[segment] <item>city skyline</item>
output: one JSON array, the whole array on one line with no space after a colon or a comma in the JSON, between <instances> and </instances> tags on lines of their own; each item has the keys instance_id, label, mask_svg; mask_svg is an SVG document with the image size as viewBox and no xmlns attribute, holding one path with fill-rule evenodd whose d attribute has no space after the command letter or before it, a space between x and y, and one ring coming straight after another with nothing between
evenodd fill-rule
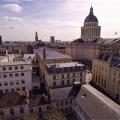
<instances>
[{"instance_id":1,"label":"city skyline","mask_svg":"<svg viewBox=\"0 0 120 120\"><path fill-rule=\"evenodd\" d=\"M76 38L80 38L80 29L83 24L85 17L88 15L91 4L91 2L94 9L94 13L97 17L99 21L99 25L102 27L101 36L102 37L104 38L119 37L119 34L120 28L118 27L120 24L119 22L120 18L117 14L120 8L119 7L119 0L105 0L107 1L99 0L91 0L93 1L87 0L50 0L52 1L44 0L13 0L1 0L0 3L0 11L1 9L0 18L0 33L3 37L3 41L21 41L19 40L26 41L33 41L34 39L34 35L35 31L38 31L39 37L39 39L46 40L44 41L49 40L49 36L53 35L55 36L57 40L67 41L71 41ZM117 32L116 36L114 33L116 33Z\"/></svg>"}]
</instances>

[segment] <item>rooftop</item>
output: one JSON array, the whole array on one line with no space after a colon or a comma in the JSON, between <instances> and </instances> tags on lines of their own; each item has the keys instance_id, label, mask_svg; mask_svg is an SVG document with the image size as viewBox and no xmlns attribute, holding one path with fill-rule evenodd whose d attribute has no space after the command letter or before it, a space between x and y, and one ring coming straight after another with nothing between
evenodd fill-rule
<instances>
[{"instance_id":1,"label":"rooftop","mask_svg":"<svg viewBox=\"0 0 120 120\"><path fill-rule=\"evenodd\" d=\"M88 40L87 42L80 38L77 39L71 42L74 44L75 43L76 44L80 43L81 44L98 44L99 46L99 44L104 46L108 46L117 42L120 42L120 38L109 38L111 39L107 38L108 39L104 38L96 39L92 41L90 41Z\"/></svg>"},{"instance_id":2,"label":"rooftop","mask_svg":"<svg viewBox=\"0 0 120 120\"><path fill-rule=\"evenodd\" d=\"M26 100L25 96L23 96L19 94L16 92L14 93L8 93L4 95L0 98L0 108L5 107L15 106L18 105L22 105L26 104L25 98Z\"/></svg>"},{"instance_id":3,"label":"rooftop","mask_svg":"<svg viewBox=\"0 0 120 120\"><path fill-rule=\"evenodd\" d=\"M55 66L57 68L72 67L78 67L76 66L80 67L83 66L81 67L86 66L82 64L77 62L69 62L67 63L59 63L51 64L47 64L48 67Z\"/></svg>"},{"instance_id":4,"label":"rooftop","mask_svg":"<svg viewBox=\"0 0 120 120\"><path fill-rule=\"evenodd\" d=\"M48 96L42 95L32 95L34 96L30 96L29 101L29 105L30 107L42 105L47 104L51 103L50 102L48 98Z\"/></svg>"},{"instance_id":5,"label":"rooftop","mask_svg":"<svg viewBox=\"0 0 120 120\"><path fill-rule=\"evenodd\" d=\"M49 73L54 73L67 72L72 72L77 71L75 72L79 71L86 70L85 64L84 66L83 64L76 62L69 62L67 63L58 63L50 64L46 64L46 71Z\"/></svg>"},{"instance_id":6,"label":"rooftop","mask_svg":"<svg viewBox=\"0 0 120 120\"><path fill-rule=\"evenodd\" d=\"M46 59L56 59L69 58L73 58L69 56L58 52L52 50L48 48L40 48L38 49L37 50L37 54L41 57L39 58L43 59L43 49L47 50L46 51Z\"/></svg>"},{"instance_id":7,"label":"rooftop","mask_svg":"<svg viewBox=\"0 0 120 120\"><path fill-rule=\"evenodd\" d=\"M106 61L107 62L111 64L113 68L114 67L120 69L120 58L118 57L116 57L108 55L101 55L97 58L100 60Z\"/></svg>"},{"instance_id":8,"label":"rooftop","mask_svg":"<svg viewBox=\"0 0 120 120\"><path fill-rule=\"evenodd\" d=\"M11 55L1 56L0 57L0 64L1 62L0 66L4 66L7 65L5 66L9 65L7 66L14 65L20 65L31 64L32 61L30 60L33 60L35 56L35 54L25 54L24 53L23 58L21 54L9 54Z\"/></svg>"},{"instance_id":9,"label":"rooftop","mask_svg":"<svg viewBox=\"0 0 120 120\"><path fill-rule=\"evenodd\" d=\"M119 120L120 118L120 106L104 95L90 85L83 85L81 88L80 92L79 93L76 98L77 103L81 106L81 107L87 114L91 119L98 120L98 119L105 120Z\"/></svg>"},{"instance_id":10,"label":"rooftop","mask_svg":"<svg viewBox=\"0 0 120 120\"><path fill-rule=\"evenodd\" d=\"M55 87L55 89L51 89L51 100L53 101L65 99L72 97L77 97L75 96L79 93L80 89L80 86L79 85L77 86L72 86L60 87L56 89Z\"/></svg>"}]
</instances>

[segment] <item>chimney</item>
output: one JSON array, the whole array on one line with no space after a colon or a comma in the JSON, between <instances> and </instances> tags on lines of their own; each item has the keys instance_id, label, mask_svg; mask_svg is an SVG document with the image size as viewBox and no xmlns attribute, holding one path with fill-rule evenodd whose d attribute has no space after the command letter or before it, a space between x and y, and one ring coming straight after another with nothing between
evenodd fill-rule
<instances>
[{"instance_id":1,"label":"chimney","mask_svg":"<svg viewBox=\"0 0 120 120\"><path fill-rule=\"evenodd\" d=\"M43 52L43 58L45 61L46 57L46 49L44 47Z\"/></svg>"}]
</instances>

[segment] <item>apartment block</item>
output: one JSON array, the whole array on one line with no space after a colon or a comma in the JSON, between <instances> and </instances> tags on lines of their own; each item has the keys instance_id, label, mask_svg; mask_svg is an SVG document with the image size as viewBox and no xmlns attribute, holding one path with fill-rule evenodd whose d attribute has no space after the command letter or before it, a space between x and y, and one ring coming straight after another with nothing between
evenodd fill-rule
<instances>
[{"instance_id":1,"label":"apartment block","mask_svg":"<svg viewBox=\"0 0 120 120\"><path fill-rule=\"evenodd\" d=\"M92 63L92 70L93 78L93 82L97 85L102 89L109 95L118 102L120 103L120 58L107 55L100 55L98 59L94 59Z\"/></svg>"},{"instance_id":2,"label":"apartment block","mask_svg":"<svg viewBox=\"0 0 120 120\"><path fill-rule=\"evenodd\" d=\"M81 83L81 84L87 82L85 81L86 75L86 67L84 65L77 62L70 62L66 63L60 63L50 64L46 64L45 71L45 77L46 87L49 88L63 87L67 86L72 85L76 82Z\"/></svg>"}]
</instances>

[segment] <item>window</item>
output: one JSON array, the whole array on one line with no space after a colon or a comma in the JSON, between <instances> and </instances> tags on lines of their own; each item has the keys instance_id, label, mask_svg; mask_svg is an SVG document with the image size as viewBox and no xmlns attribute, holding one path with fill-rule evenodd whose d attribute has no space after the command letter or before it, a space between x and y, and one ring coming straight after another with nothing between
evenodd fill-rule
<instances>
[{"instance_id":1,"label":"window","mask_svg":"<svg viewBox=\"0 0 120 120\"><path fill-rule=\"evenodd\" d=\"M22 87L22 90L25 91L27 89L24 87Z\"/></svg>"},{"instance_id":2,"label":"window","mask_svg":"<svg viewBox=\"0 0 120 120\"><path fill-rule=\"evenodd\" d=\"M9 70L12 70L12 67L9 67Z\"/></svg>"},{"instance_id":3,"label":"window","mask_svg":"<svg viewBox=\"0 0 120 120\"><path fill-rule=\"evenodd\" d=\"M0 111L0 116L4 116L4 111Z\"/></svg>"},{"instance_id":4,"label":"window","mask_svg":"<svg viewBox=\"0 0 120 120\"><path fill-rule=\"evenodd\" d=\"M24 66L21 66L21 69L24 69Z\"/></svg>"},{"instance_id":5,"label":"window","mask_svg":"<svg viewBox=\"0 0 120 120\"><path fill-rule=\"evenodd\" d=\"M53 80L56 80L56 75L54 75L53 78Z\"/></svg>"},{"instance_id":6,"label":"window","mask_svg":"<svg viewBox=\"0 0 120 120\"><path fill-rule=\"evenodd\" d=\"M3 90L0 90L0 94L3 94Z\"/></svg>"},{"instance_id":7,"label":"window","mask_svg":"<svg viewBox=\"0 0 120 120\"><path fill-rule=\"evenodd\" d=\"M63 101L61 101L61 105L63 105Z\"/></svg>"},{"instance_id":8,"label":"window","mask_svg":"<svg viewBox=\"0 0 120 120\"><path fill-rule=\"evenodd\" d=\"M5 89L5 93L8 93L9 92L8 89Z\"/></svg>"},{"instance_id":9,"label":"window","mask_svg":"<svg viewBox=\"0 0 120 120\"><path fill-rule=\"evenodd\" d=\"M39 107L39 112L41 112L41 107Z\"/></svg>"},{"instance_id":10,"label":"window","mask_svg":"<svg viewBox=\"0 0 120 120\"><path fill-rule=\"evenodd\" d=\"M19 84L19 80L16 80L16 84L18 85Z\"/></svg>"},{"instance_id":11,"label":"window","mask_svg":"<svg viewBox=\"0 0 120 120\"><path fill-rule=\"evenodd\" d=\"M21 76L24 76L24 73L21 73Z\"/></svg>"},{"instance_id":12,"label":"window","mask_svg":"<svg viewBox=\"0 0 120 120\"><path fill-rule=\"evenodd\" d=\"M17 68L19 67L15 66L15 70L19 69Z\"/></svg>"},{"instance_id":13,"label":"window","mask_svg":"<svg viewBox=\"0 0 120 120\"><path fill-rule=\"evenodd\" d=\"M72 99L70 99L70 104L72 104Z\"/></svg>"},{"instance_id":14,"label":"window","mask_svg":"<svg viewBox=\"0 0 120 120\"><path fill-rule=\"evenodd\" d=\"M73 84L75 81L75 79L73 79Z\"/></svg>"},{"instance_id":15,"label":"window","mask_svg":"<svg viewBox=\"0 0 120 120\"><path fill-rule=\"evenodd\" d=\"M73 77L75 77L75 73L73 73Z\"/></svg>"},{"instance_id":16,"label":"window","mask_svg":"<svg viewBox=\"0 0 120 120\"><path fill-rule=\"evenodd\" d=\"M12 87L11 92L14 92L14 88L13 89Z\"/></svg>"},{"instance_id":17,"label":"window","mask_svg":"<svg viewBox=\"0 0 120 120\"><path fill-rule=\"evenodd\" d=\"M12 81L10 81L10 85L14 85L14 82Z\"/></svg>"},{"instance_id":18,"label":"window","mask_svg":"<svg viewBox=\"0 0 120 120\"><path fill-rule=\"evenodd\" d=\"M20 107L20 113L24 113L24 111L23 107Z\"/></svg>"},{"instance_id":19,"label":"window","mask_svg":"<svg viewBox=\"0 0 120 120\"><path fill-rule=\"evenodd\" d=\"M6 67L3 67L3 71L7 70L6 69Z\"/></svg>"},{"instance_id":20,"label":"window","mask_svg":"<svg viewBox=\"0 0 120 120\"><path fill-rule=\"evenodd\" d=\"M47 110L51 109L50 106L47 106Z\"/></svg>"},{"instance_id":21,"label":"window","mask_svg":"<svg viewBox=\"0 0 120 120\"><path fill-rule=\"evenodd\" d=\"M10 115L14 115L14 109L12 107L10 110Z\"/></svg>"},{"instance_id":22,"label":"window","mask_svg":"<svg viewBox=\"0 0 120 120\"><path fill-rule=\"evenodd\" d=\"M0 86L2 86L2 83L0 81Z\"/></svg>"},{"instance_id":23,"label":"window","mask_svg":"<svg viewBox=\"0 0 120 120\"><path fill-rule=\"evenodd\" d=\"M9 77L13 77L13 74L9 74Z\"/></svg>"},{"instance_id":24,"label":"window","mask_svg":"<svg viewBox=\"0 0 120 120\"><path fill-rule=\"evenodd\" d=\"M4 73L3 78L6 78L8 76L5 74Z\"/></svg>"},{"instance_id":25,"label":"window","mask_svg":"<svg viewBox=\"0 0 120 120\"><path fill-rule=\"evenodd\" d=\"M82 82L82 78L80 78L80 82Z\"/></svg>"},{"instance_id":26,"label":"window","mask_svg":"<svg viewBox=\"0 0 120 120\"><path fill-rule=\"evenodd\" d=\"M54 81L53 84L53 86L56 86L56 81Z\"/></svg>"},{"instance_id":27,"label":"window","mask_svg":"<svg viewBox=\"0 0 120 120\"><path fill-rule=\"evenodd\" d=\"M30 109L30 113L33 113L33 109Z\"/></svg>"},{"instance_id":28,"label":"window","mask_svg":"<svg viewBox=\"0 0 120 120\"><path fill-rule=\"evenodd\" d=\"M15 77L18 77L18 73L15 73Z\"/></svg>"},{"instance_id":29,"label":"window","mask_svg":"<svg viewBox=\"0 0 120 120\"><path fill-rule=\"evenodd\" d=\"M82 73L80 73L80 76L82 76Z\"/></svg>"},{"instance_id":30,"label":"window","mask_svg":"<svg viewBox=\"0 0 120 120\"><path fill-rule=\"evenodd\" d=\"M61 77L62 77L63 80L64 78L64 74L63 73Z\"/></svg>"},{"instance_id":31,"label":"window","mask_svg":"<svg viewBox=\"0 0 120 120\"><path fill-rule=\"evenodd\" d=\"M64 85L64 80L62 80L62 85Z\"/></svg>"},{"instance_id":32,"label":"window","mask_svg":"<svg viewBox=\"0 0 120 120\"><path fill-rule=\"evenodd\" d=\"M20 81L22 82L20 83L25 84L25 81L23 80Z\"/></svg>"},{"instance_id":33,"label":"window","mask_svg":"<svg viewBox=\"0 0 120 120\"><path fill-rule=\"evenodd\" d=\"M67 78L70 78L70 74L67 74Z\"/></svg>"},{"instance_id":34,"label":"window","mask_svg":"<svg viewBox=\"0 0 120 120\"><path fill-rule=\"evenodd\" d=\"M7 86L8 84L9 83L5 82L4 85Z\"/></svg>"},{"instance_id":35,"label":"window","mask_svg":"<svg viewBox=\"0 0 120 120\"><path fill-rule=\"evenodd\" d=\"M17 91L20 91L20 88L16 88Z\"/></svg>"},{"instance_id":36,"label":"window","mask_svg":"<svg viewBox=\"0 0 120 120\"><path fill-rule=\"evenodd\" d=\"M68 103L67 98L65 101L66 106Z\"/></svg>"},{"instance_id":37,"label":"window","mask_svg":"<svg viewBox=\"0 0 120 120\"><path fill-rule=\"evenodd\" d=\"M67 84L70 84L70 80L67 80Z\"/></svg>"}]
</instances>

